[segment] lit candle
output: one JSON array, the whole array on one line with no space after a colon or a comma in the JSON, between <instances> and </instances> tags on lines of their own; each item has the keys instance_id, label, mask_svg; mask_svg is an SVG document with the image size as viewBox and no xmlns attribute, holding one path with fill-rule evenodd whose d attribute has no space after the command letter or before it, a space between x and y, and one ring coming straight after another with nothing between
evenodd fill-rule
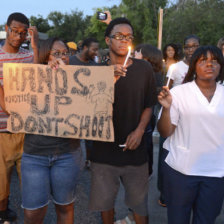
<instances>
[{"instance_id":1,"label":"lit candle","mask_svg":"<svg viewBox=\"0 0 224 224\"><path fill-rule=\"evenodd\" d=\"M129 46L128 49L128 53L126 57L125 61L123 65L123 67L126 66L129 56L130 58L131 52L131 46Z\"/></svg>"},{"instance_id":2,"label":"lit candle","mask_svg":"<svg viewBox=\"0 0 224 224\"><path fill-rule=\"evenodd\" d=\"M171 65L169 69L169 76L167 81L166 86L169 87L170 80L172 75L173 69L173 65Z\"/></svg>"}]
</instances>

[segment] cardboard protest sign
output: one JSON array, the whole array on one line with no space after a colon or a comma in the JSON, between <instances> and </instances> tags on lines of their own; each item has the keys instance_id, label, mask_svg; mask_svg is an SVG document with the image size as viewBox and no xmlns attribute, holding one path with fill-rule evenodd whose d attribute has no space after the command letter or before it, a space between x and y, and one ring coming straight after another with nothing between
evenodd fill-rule
<instances>
[{"instance_id":1,"label":"cardboard protest sign","mask_svg":"<svg viewBox=\"0 0 224 224\"><path fill-rule=\"evenodd\" d=\"M112 119L112 104L114 100L114 89L113 78L114 72L112 66L61 66L59 69L55 70L45 65L5 63L3 69L4 79L4 86L6 110L10 113L7 125L9 131L15 133L21 132L44 135L71 138L76 138L97 140L104 141L113 141L114 137Z\"/></svg>"}]
</instances>

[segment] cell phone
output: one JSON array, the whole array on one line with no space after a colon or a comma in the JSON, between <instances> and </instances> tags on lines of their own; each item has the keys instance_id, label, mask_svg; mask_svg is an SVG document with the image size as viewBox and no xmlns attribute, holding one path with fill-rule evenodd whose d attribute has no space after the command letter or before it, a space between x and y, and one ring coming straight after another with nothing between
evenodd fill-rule
<instances>
[{"instance_id":1,"label":"cell phone","mask_svg":"<svg viewBox=\"0 0 224 224\"><path fill-rule=\"evenodd\" d=\"M100 20L106 20L107 18L107 13L101 12L97 12L97 19Z\"/></svg>"}]
</instances>

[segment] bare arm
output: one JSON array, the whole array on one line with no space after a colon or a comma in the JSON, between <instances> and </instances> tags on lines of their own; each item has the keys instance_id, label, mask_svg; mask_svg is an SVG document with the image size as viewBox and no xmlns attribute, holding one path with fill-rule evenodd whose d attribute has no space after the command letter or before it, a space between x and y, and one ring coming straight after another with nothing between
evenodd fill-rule
<instances>
[{"instance_id":1,"label":"bare arm","mask_svg":"<svg viewBox=\"0 0 224 224\"><path fill-rule=\"evenodd\" d=\"M137 127L134 131L129 134L126 140L126 148L125 146L124 151L128 149L131 150L135 150L140 144L147 125L149 122L151 118L152 112L152 108L145 108L143 112L142 113L140 121Z\"/></svg>"},{"instance_id":2,"label":"bare arm","mask_svg":"<svg viewBox=\"0 0 224 224\"><path fill-rule=\"evenodd\" d=\"M176 127L176 126L171 123L170 110L170 109L172 102L172 97L171 95L168 87L164 86L163 89L158 96L158 100L163 107L162 113L157 125L158 130L160 133L162 137L169 137L174 131Z\"/></svg>"},{"instance_id":3,"label":"bare arm","mask_svg":"<svg viewBox=\"0 0 224 224\"><path fill-rule=\"evenodd\" d=\"M34 63L36 64L39 63L39 56L38 41L39 37L38 39L38 32L35 26L31 26L28 30L29 33L31 37L31 46L33 50L34 58L33 64Z\"/></svg>"},{"instance_id":4,"label":"bare arm","mask_svg":"<svg viewBox=\"0 0 224 224\"><path fill-rule=\"evenodd\" d=\"M0 106L4 112L8 114L7 110L6 112L4 97L4 90L2 85L0 83Z\"/></svg>"}]
</instances>

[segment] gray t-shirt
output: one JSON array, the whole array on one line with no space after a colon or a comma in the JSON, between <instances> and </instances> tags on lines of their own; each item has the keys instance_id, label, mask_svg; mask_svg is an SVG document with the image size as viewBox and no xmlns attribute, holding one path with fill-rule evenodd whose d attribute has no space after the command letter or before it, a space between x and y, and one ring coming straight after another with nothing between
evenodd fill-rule
<instances>
[{"instance_id":1,"label":"gray t-shirt","mask_svg":"<svg viewBox=\"0 0 224 224\"><path fill-rule=\"evenodd\" d=\"M89 66L94 65L92 66L97 65L98 65L95 61L91 60L87 61L89 62L84 62L79 60L76 55L74 55L70 57L69 60L69 65L80 65Z\"/></svg>"}]
</instances>

